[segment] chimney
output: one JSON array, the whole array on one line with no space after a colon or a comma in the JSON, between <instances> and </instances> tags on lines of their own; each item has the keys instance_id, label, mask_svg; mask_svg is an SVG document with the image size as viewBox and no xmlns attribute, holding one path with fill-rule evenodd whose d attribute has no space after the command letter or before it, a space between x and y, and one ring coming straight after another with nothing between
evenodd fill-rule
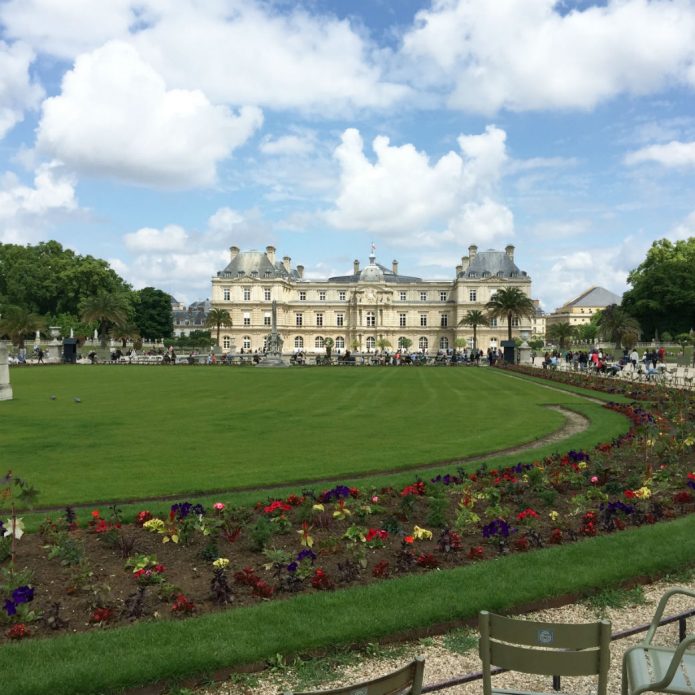
<instances>
[{"instance_id":1,"label":"chimney","mask_svg":"<svg viewBox=\"0 0 695 695\"><path fill-rule=\"evenodd\" d=\"M392 271L396 276L398 273L398 261L394 259L392 262Z\"/></svg>"},{"instance_id":2,"label":"chimney","mask_svg":"<svg viewBox=\"0 0 695 695\"><path fill-rule=\"evenodd\" d=\"M356 274L360 272L360 263L358 259L353 260L353 273Z\"/></svg>"},{"instance_id":3,"label":"chimney","mask_svg":"<svg viewBox=\"0 0 695 695\"><path fill-rule=\"evenodd\" d=\"M291 270L291 257L287 256L283 256L283 263L285 270L289 273Z\"/></svg>"},{"instance_id":4,"label":"chimney","mask_svg":"<svg viewBox=\"0 0 695 695\"><path fill-rule=\"evenodd\" d=\"M272 245L268 245L266 248L266 254L269 261L274 267L275 265L276 260L275 256L276 252L276 248Z\"/></svg>"},{"instance_id":5,"label":"chimney","mask_svg":"<svg viewBox=\"0 0 695 695\"><path fill-rule=\"evenodd\" d=\"M236 246L231 246L230 249L230 260L232 261L236 258L240 251L240 249Z\"/></svg>"},{"instance_id":6,"label":"chimney","mask_svg":"<svg viewBox=\"0 0 695 695\"><path fill-rule=\"evenodd\" d=\"M463 256L461 259L461 266L463 271L467 271L469 267L470 263L469 258L468 256Z\"/></svg>"},{"instance_id":7,"label":"chimney","mask_svg":"<svg viewBox=\"0 0 695 695\"><path fill-rule=\"evenodd\" d=\"M456 268L456 276L458 277L463 271L463 266L461 265L457 265Z\"/></svg>"},{"instance_id":8,"label":"chimney","mask_svg":"<svg viewBox=\"0 0 695 695\"><path fill-rule=\"evenodd\" d=\"M511 260L513 261L514 259L514 253L515 247L512 245L507 245L505 248L505 252L507 257Z\"/></svg>"},{"instance_id":9,"label":"chimney","mask_svg":"<svg viewBox=\"0 0 695 695\"><path fill-rule=\"evenodd\" d=\"M297 271L300 279L303 279L304 273L304 266L302 265L298 265L297 267Z\"/></svg>"},{"instance_id":10,"label":"chimney","mask_svg":"<svg viewBox=\"0 0 695 695\"><path fill-rule=\"evenodd\" d=\"M477 254L477 250L478 250L476 245L470 245L468 250L469 252L469 256L471 261L475 258Z\"/></svg>"}]
</instances>

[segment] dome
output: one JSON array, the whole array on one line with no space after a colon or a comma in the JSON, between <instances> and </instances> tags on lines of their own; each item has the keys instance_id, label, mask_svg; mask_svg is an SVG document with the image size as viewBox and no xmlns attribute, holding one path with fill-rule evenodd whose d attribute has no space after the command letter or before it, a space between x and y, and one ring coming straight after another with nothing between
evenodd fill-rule
<instances>
[{"instance_id":1,"label":"dome","mask_svg":"<svg viewBox=\"0 0 695 695\"><path fill-rule=\"evenodd\" d=\"M360 282L384 282L384 274L380 267L376 263L376 256L372 253L369 258L371 263L360 272Z\"/></svg>"}]
</instances>

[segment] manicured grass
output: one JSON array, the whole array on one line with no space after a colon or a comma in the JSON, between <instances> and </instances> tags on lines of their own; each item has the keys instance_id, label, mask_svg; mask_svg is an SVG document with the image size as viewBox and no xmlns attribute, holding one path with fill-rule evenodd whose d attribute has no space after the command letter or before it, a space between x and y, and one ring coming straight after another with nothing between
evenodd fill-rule
<instances>
[{"instance_id":1,"label":"manicured grass","mask_svg":"<svg viewBox=\"0 0 695 695\"><path fill-rule=\"evenodd\" d=\"M276 654L290 655L328 647L374 641L407 630L415 630L474 618L479 610L505 611L532 602L567 594L583 595L613 586L637 576L656 576L694 566L695 544L691 517L639 528L526 554L517 554L452 570L414 575L362 587L295 597L181 621L155 621L122 628L5 645L0 652L3 695L79 695L85 693L110 693L124 687L206 673L226 667L257 662Z\"/></svg>"},{"instance_id":2,"label":"manicured grass","mask_svg":"<svg viewBox=\"0 0 695 695\"><path fill-rule=\"evenodd\" d=\"M535 440L562 426L563 416L542 406L547 403L582 404L576 397L486 369L446 368L265 370L218 368L178 368L123 366L68 366L11 370L15 400L0 404L3 428L3 461L40 491L38 503L42 506L177 494L189 497L212 490L288 484L328 477L349 479L350 475L390 471L498 450ZM591 432L593 443L603 437Z\"/></svg>"}]
</instances>

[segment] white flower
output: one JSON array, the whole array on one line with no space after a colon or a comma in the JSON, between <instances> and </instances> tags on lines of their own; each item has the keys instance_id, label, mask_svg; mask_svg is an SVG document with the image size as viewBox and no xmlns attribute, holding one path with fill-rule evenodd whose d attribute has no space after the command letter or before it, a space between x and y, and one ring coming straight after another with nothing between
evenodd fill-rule
<instances>
[{"instance_id":1,"label":"white flower","mask_svg":"<svg viewBox=\"0 0 695 695\"><path fill-rule=\"evenodd\" d=\"M5 526L6 528L4 534L5 537L12 536L19 541L24 534L24 526L22 518L8 518Z\"/></svg>"}]
</instances>

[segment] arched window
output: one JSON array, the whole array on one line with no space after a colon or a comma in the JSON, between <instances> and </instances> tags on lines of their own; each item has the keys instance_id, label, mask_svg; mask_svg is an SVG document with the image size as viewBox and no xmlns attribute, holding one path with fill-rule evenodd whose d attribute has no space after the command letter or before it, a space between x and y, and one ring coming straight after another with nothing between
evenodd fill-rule
<instances>
[{"instance_id":1,"label":"arched window","mask_svg":"<svg viewBox=\"0 0 695 695\"><path fill-rule=\"evenodd\" d=\"M223 337L223 348L228 349L231 347L231 340L230 336L226 335L224 336Z\"/></svg>"},{"instance_id":2,"label":"arched window","mask_svg":"<svg viewBox=\"0 0 695 695\"><path fill-rule=\"evenodd\" d=\"M374 350L376 347L376 340L373 336L369 336L366 340L366 346L368 350Z\"/></svg>"},{"instance_id":3,"label":"arched window","mask_svg":"<svg viewBox=\"0 0 695 695\"><path fill-rule=\"evenodd\" d=\"M251 337L247 335L242 337L242 347L247 350L251 348Z\"/></svg>"},{"instance_id":4,"label":"arched window","mask_svg":"<svg viewBox=\"0 0 695 695\"><path fill-rule=\"evenodd\" d=\"M427 350L428 348L428 338L424 336L423 336L419 338L419 349L422 350Z\"/></svg>"},{"instance_id":5,"label":"arched window","mask_svg":"<svg viewBox=\"0 0 695 695\"><path fill-rule=\"evenodd\" d=\"M319 336L318 335L315 339L315 348L318 349L323 349L325 346L325 342L323 337Z\"/></svg>"},{"instance_id":6,"label":"arched window","mask_svg":"<svg viewBox=\"0 0 695 695\"><path fill-rule=\"evenodd\" d=\"M398 338L398 345L399 349L404 349L404 344L407 339L406 337L402 336Z\"/></svg>"},{"instance_id":7,"label":"arched window","mask_svg":"<svg viewBox=\"0 0 695 695\"><path fill-rule=\"evenodd\" d=\"M340 336L335 339L335 348L338 349L344 349L345 347L345 341L344 337Z\"/></svg>"},{"instance_id":8,"label":"arched window","mask_svg":"<svg viewBox=\"0 0 695 695\"><path fill-rule=\"evenodd\" d=\"M442 350L448 350L449 348L449 341L448 337L441 337L439 343L439 349Z\"/></svg>"},{"instance_id":9,"label":"arched window","mask_svg":"<svg viewBox=\"0 0 695 695\"><path fill-rule=\"evenodd\" d=\"M294 345L295 349L303 349L304 345L304 340L302 336L296 336L294 340Z\"/></svg>"}]
</instances>

